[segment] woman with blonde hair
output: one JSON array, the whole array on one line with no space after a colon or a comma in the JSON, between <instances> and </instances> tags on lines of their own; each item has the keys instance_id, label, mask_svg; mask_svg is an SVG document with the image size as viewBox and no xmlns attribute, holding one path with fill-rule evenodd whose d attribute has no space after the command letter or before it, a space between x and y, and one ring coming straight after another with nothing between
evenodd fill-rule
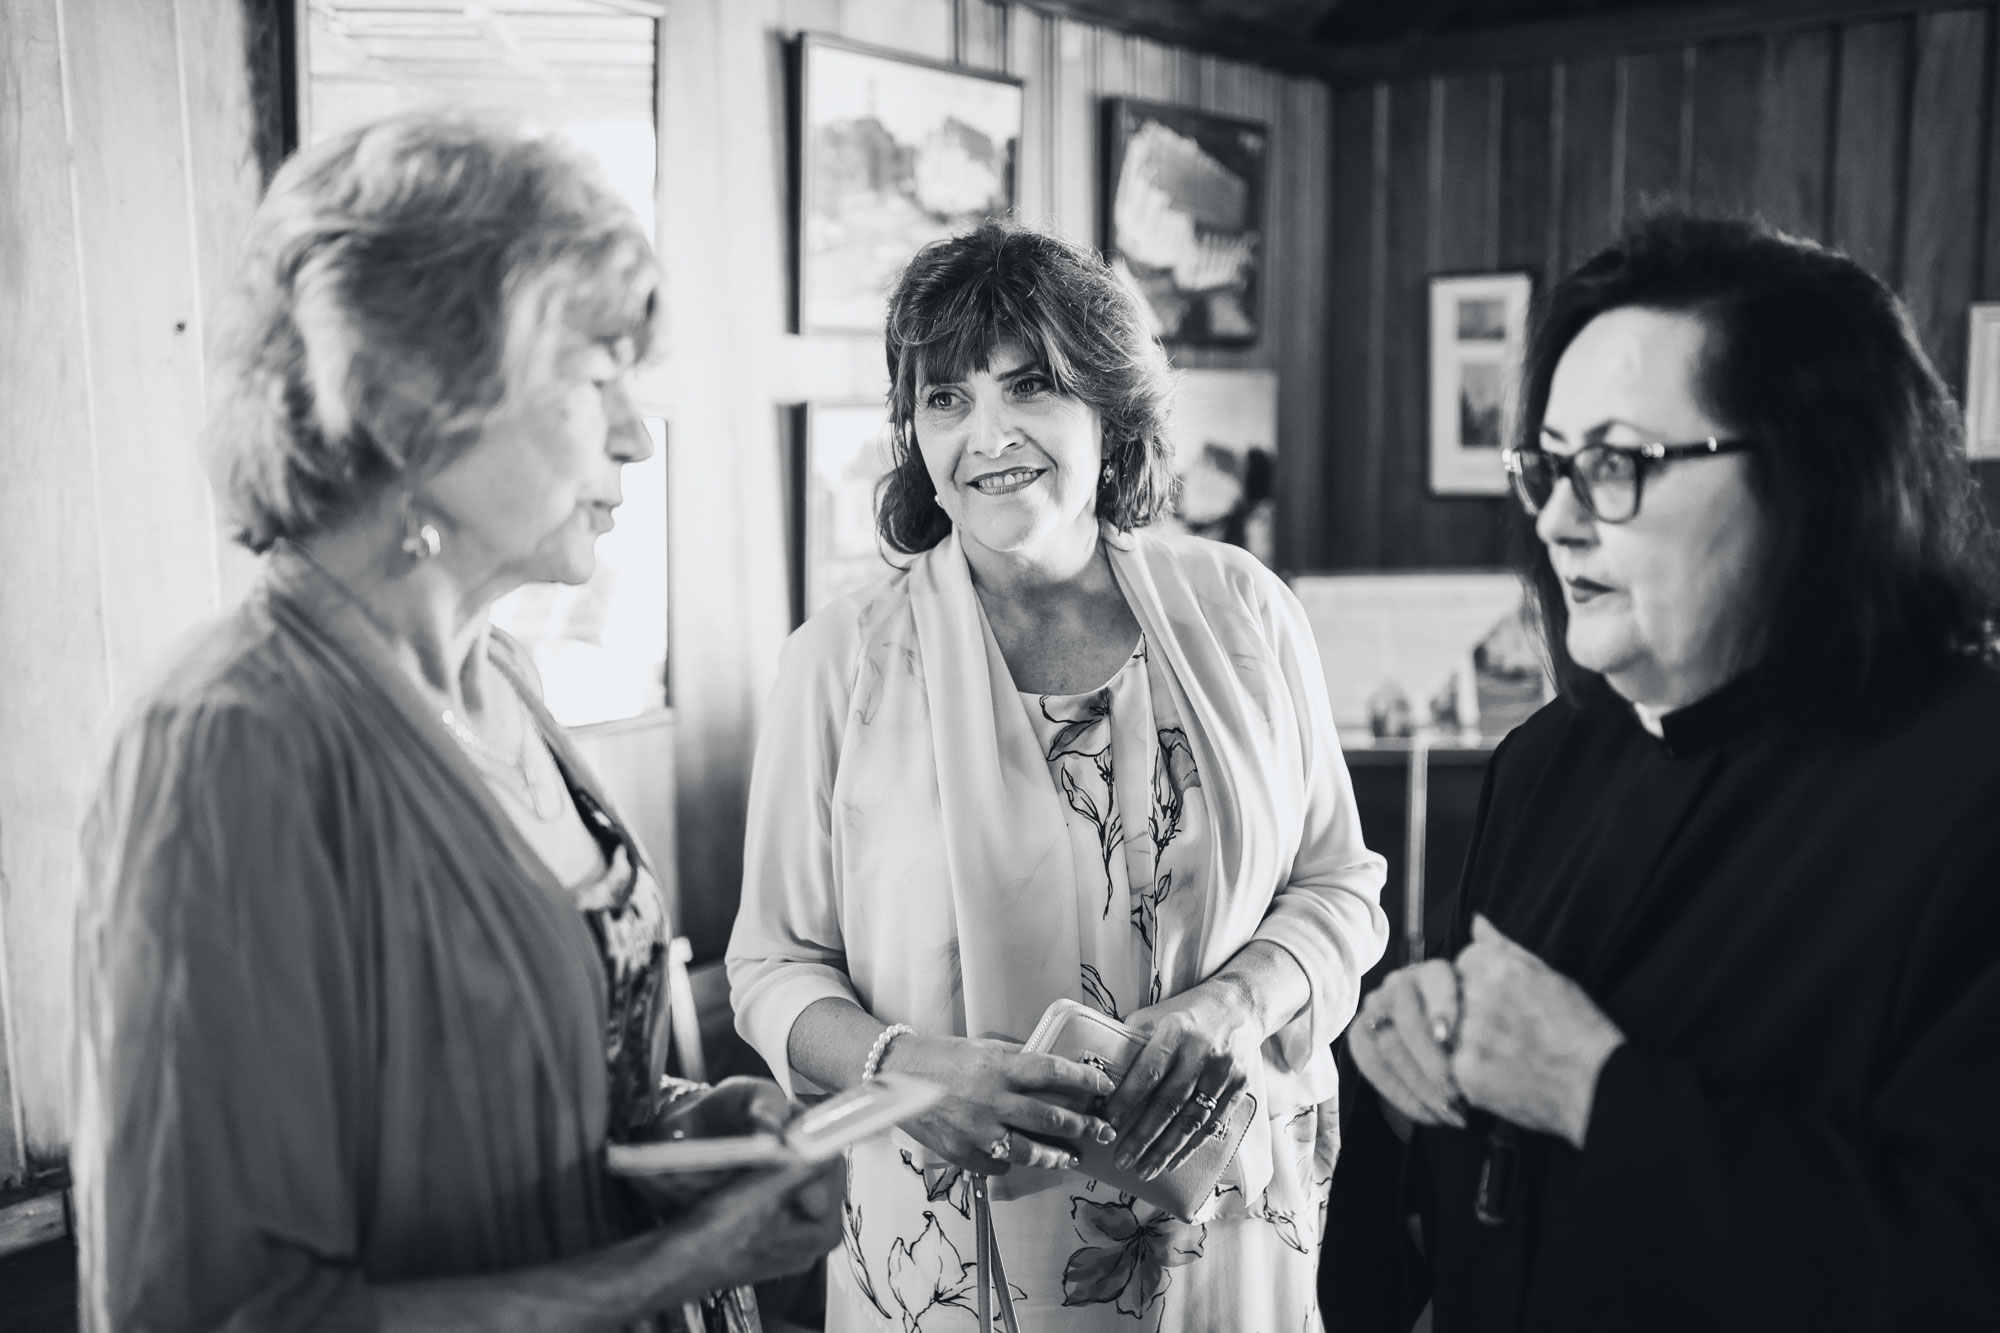
<instances>
[{"instance_id":1,"label":"woman with blonde hair","mask_svg":"<svg viewBox=\"0 0 2000 1333\"><path fill-rule=\"evenodd\" d=\"M494 599L526 581L584 582L620 501L620 469L651 451L628 380L649 345L659 281L647 241L628 211L558 145L449 116L412 113L362 128L302 153L280 171L254 222L232 324L220 344L208 443L238 539L264 557L259 582L241 606L180 649L122 722L89 819L79 923L76 1184L86 1329L589 1329L638 1324L709 1290L798 1270L837 1241L839 1175L802 1167L727 1182L691 1204L640 1195L606 1174L606 1141L734 1132L784 1121L787 1099L769 1083L665 1083L667 914L659 886L623 819L541 703L529 658L487 620Z\"/></svg>"}]
</instances>

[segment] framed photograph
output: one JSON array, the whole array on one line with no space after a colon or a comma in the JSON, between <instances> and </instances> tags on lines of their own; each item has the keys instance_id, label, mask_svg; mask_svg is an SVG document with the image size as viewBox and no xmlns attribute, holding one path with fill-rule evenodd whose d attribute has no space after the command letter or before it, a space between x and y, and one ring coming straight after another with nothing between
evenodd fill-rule
<instances>
[{"instance_id":1,"label":"framed photograph","mask_svg":"<svg viewBox=\"0 0 2000 1333\"><path fill-rule=\"evenodd\" d=\"M877 538L875 522L876 487L891 465L888 413L882 401L845 403L813 403L807 407L802 466L802 616L808 618L836 599L886 575L892 569Z\"/></svg>"},{"instance_id":2,"label":"framed photograph","mask_svg":"<svg viewBox=\"0 0 2000 1333\"><path fill-rule=\"evenodd\" d=\"M1966 445L1970 458L1982 460L2000 460L2000 302L1971 304L1965 415Z\"/></svg>"},{"instance_id":3,"label":"framed photograph","mask_svg":"<svg viewBox=\"0 0 2000 1333\"><path fill-rule=\"evenodd\" d=\"M1164 342L1188 345L1242 345L1255 342L1261 331L1262 226L1269 131L1266 125L1170 105L1115 97L1106 101L1104 247L1112 262L1144 296Z\"/></svg>"},{"instance_id":4,"label":"framed photograph","mask_svg":"<svg viewBox=\"0 0 2000 1333\"><path fill-rule=\"evenodd\" d=\"M1170 427L1182 489L1174 514L1162 519L1160 525L1245 547L1268 566L1275 565L1275 508L1277 444L1277 375L1269 370L1198 370L1181 371Z\"/></svg>"},{"instance_id":5,"label":"framed photograph","mask_svg":"<svg viewBox=\"0 0 2000 1333\"><path fill-rule=\"evenodd\" d=\"M631 719L669 704L669 643L666 421L648 416L644 423L654 438L655 452L644 462L626 465L622 479L624 497L613 530L597 539L595 573L582 585L528 583L498 600L492 608L491 622L511 634L529 651L543 682L545 703L558 722L570 728Z\"/></svg>"},{"instance_id":6,"label":"framed photograph","mask_svg":"<svg viewBox=\"0 0 2000 1333\"><path fill-rule=\"evenodd\" d=\"M889 289L911 257L926 243L960 232L1014 206L1024 87L1018 79L918 59L815 34L799 38L797 295L799 332L866 332L880 336Z\"/></svg>"},{"instance_id":7,"label":"framed photograph","mask_svg":"<svg viewBox=\"0 0 2000 1333\"><path fill-rule=\"evenodd\" d=\"M1525 340L1532 279L1523 272L1432 277L1430 281L1430 491L1436 495L1503 495L1508 490L1500 454L1506 442Z\"/></svg>"}]
</instances>

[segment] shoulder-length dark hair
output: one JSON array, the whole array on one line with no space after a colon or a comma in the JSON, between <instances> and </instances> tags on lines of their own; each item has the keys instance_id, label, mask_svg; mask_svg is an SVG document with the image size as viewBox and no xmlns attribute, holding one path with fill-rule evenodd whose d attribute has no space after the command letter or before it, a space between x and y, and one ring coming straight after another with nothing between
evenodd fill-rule
<instances>
[{"instance_id":1,"label":"shoulder-length dark hair","mask_svg":"<svg viewBox=\"0 0 2000 1333\"><path fill-rule=\"evenodd\" d=\"M913 424L919 383L951 382L988 366L997 345L1017 341L1047 373L1056 391L1080 400L1098 412L1110 478L1098 487L1097 514L1126 532L1152 522L1174 499L1173 447L1165 434L1173 384L1166 357L1133 293L1097 254L1054 235L1012 222L988 221L975 230L925 246L907 266L891 297L885 326L893 464L879 495L878 529L885 543L910 555L935 547L950 531L950 519L935 502L936 491L919 452Z\"/></svg>"},{"instance_id":2,"label":"shoulder-length dark hair","mask_svg":"<svg viewBox=\"0 0 2000 1333\"><path fill-rule=\"evenodd\" d=\"M1764 662L1778 697L1804 713L1850 711L1910 685L1953 657L1991 654L1996 616L1996 544L1963 449L1959 411L1927 357L1899 300L1884 283L1853 260L1752 221L1661 212L1642 218L1552 289L1528 350L1516 443L1536 444L1556 365L1573 338L1598 315L1633 306L1695 315L1708 329L1696 387L1709 414L1758 446L1747 455L1752 489L1773 528L1772 561L1763 584ZM1546 547L1535 537L1533 521L1517 511L1516 533L1557 683L1574 702L1602 696L1602 678L1579 667L1565 649L1567 610Z\"/></svg>"}]
</instances>

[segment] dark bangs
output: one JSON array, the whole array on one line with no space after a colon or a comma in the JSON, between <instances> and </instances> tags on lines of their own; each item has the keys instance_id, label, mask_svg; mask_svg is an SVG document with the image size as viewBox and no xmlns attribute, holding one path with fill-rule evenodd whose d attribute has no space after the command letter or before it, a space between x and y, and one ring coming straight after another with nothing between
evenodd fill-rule
<instances>
[{"instance_id":1,"label":"dark bangs","mask_svg":"<svg viewBox=\"0 0 2000 1333\"><path fill-rule=\"evenodd\" d=\"M884 329L894 467L881 485L877 527L888 546L907 555L930 549L951 531L914 438L914 419L919 385L959 381L988 367L1000 345L1017 343L1046 374L1056 392L1090 406L1099 417L1111 479L1099 487L1098 516L1125 530L1145 525L1167 506L1173 494L1172 451L1164 433L1172 386L1166 358L1134 296L1095 253L1050 234L1008 223L988 222L974 231L926 246L905 270L891 298Z\"/></svg>"}]
</instances>

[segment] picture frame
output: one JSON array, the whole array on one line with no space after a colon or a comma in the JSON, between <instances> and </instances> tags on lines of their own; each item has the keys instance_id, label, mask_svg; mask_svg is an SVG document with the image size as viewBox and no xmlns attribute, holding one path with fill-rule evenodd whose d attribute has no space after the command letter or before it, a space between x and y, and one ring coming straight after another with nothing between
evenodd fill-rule
<instances>
[{"instance_id":1,"label":"picture frame","mask_svg":"<svg viewBox=\"0 0 2000 1333\"><path fill-rule=\"evenodd\" d=\"M1143 297L1159 336L1169 345L1242 347L1256 343L1261 335L1266 180L1270 141L1269 125L1181 106L1130 98L1108 98L1104 103L1105 137L1101 229L1106 257Z\"/></svg>"},{"instance_id":2,"label":"picture frame","mask_svg":"<svg viewBox=\"0 0 2000 1333\"><path fill-rule=\"evenodd\" d=\"M889 289L920 247L1011 211L1015 202L1024 84L1012 76L924 59L817 33L805 33L796 42L794 95L795 253L795 326L800 333L881 333Z\"/></svg>"},{"instance_id":3,"label":"picture frame","mask_svg":"<svg viewBox=\"0 0 2000 1333\"><path fill-rule=\"evenodd\" d=\"M1169 432L1175 451L1175 473L1182 486L1174 511L1157 520L1163 528L1187 532L1244 547L1268 567L1276 567L1275 532L1278 448L1278 377L1274 371L1259 369L1196 369L1178 372Z\"/></svg>"},{"instance_id":4,"label":"picture frame","mask_svg":"<svg viewBox=\"0 0 2000 1333\"><path fill-rule=\"evenodd\" d=\"M880 399L807 403L800 455L799 616L801 623L838 598L892 572L879 540L875 522L878 484L891 465L888 411Z\"/></svg>"},{"instance_id":5,"label":"picture frame","mask_svg":"<svg viewBox=\"0 0 2000 1333\"><path fill-rule=\"evenodd\" d=\"M1980 302L1970 304L1964 429L1967 454L1973 460L2000 461L2000 302Z\"/></svg>"},{"instance_id":6,"label":"picture frame","mask_svg":"<svg viewBox=\"0 0 2000 1333\"><path fill-rule=\"evenodd\" d=\"M1525 341L1532 290L1532 277L1523 272L1435 275L1430 280L1430 397L1429 490L1436 496L1500 496L1508 490L1500 455L1508 440Z\"/></svg>"}]
</instances>

